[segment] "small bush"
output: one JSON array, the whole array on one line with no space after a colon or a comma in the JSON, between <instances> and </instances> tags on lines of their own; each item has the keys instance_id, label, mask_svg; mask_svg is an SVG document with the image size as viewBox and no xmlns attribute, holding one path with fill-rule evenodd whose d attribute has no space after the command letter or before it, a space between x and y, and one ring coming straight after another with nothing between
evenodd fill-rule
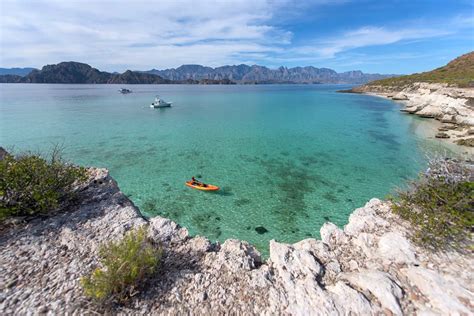
<instances>
[{"instance_id":1,"label":"small bush","mask_svg":"<svg viewBox=\"0 0 474 316\"><path fill-rule=\"evenodd\" d=\"M54 150L51 154L49 159L45 159L38 155L28 154L15 157L7 153L0 162L0 219L11 216L20 216L50 213L57 208L63 202L72 197L73 189L75 184L85 181L86 177L86 173L84 168L65 163L62 159L58 150Z\"/></svg>"},{"instance_id":2,"label":"small bush","mask_svg":"<svg viewBox=\"0 0 474 316\"><path fill-rule=\"evenodd\" d=\"M471 241L474 224L474 183L472 179L472 171L457 162L438 159L431 162L427 173L423 174L418 180L413 182L407 191L399 192L392 209L397 214L408 221L413 225L412 238L418 244L426 248L437 250L449 248L463 251L465 245Z\"/></svg>"},{"instance_id":3,"label":"small bush","mask_svg":"<svg viewBox=\"0 0 474 316\"><path fill-rule=\"evenodd\" d=\"M84 289L86 296L98 301L116 301L123 303L136 293L140 285L150 276L155 272L161 258L162 253L161 249L153 244L147 237L147 232L146 228L142 227L126 234L124 238L116 242L111 242L101 247L99 254L100 260L103 268L98 268L93 271L91 275L82 278L81 283Z\"/></svg>"}]
</instances>

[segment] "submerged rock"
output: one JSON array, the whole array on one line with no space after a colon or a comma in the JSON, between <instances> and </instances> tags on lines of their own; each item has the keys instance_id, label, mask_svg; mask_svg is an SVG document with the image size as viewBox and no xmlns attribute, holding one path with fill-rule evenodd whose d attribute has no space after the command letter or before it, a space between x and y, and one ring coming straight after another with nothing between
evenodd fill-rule
<instances>
[{"instance_id":1,"label":"submerged rock","mask_svg":"<svg viewBox=\"0 0 474 316\"><path fill-rule=\"evenodd\" d=\"M264 234L268 232L268 231L265 227L261 226L259 226L255 228L255 231L259 234Z\"/></svg>"}]
</instances>

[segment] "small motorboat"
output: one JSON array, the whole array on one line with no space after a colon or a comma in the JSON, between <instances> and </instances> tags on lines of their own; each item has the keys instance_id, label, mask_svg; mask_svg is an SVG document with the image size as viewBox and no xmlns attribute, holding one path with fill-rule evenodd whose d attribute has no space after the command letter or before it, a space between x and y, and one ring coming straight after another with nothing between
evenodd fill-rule
<instances>
[{"instance_id":1,"label":"small motorboat","mask_svg":"<svg viewBox=\"0 0 474 316\"><path fill-rule=\"evenodd\" d=\"M186 183L185 184L190 187L198 190L207 191L215 191L219 190L219 187L214 185L206 184L198 181L194 181L190 180L191 181L186 181Z\"/></svg>"},{"instance_id":2,"label":"small motorboat","mask_svg":"<svg viewBox=\"0 0 474 316\"><path fill-rule=\"evenodd\" d=\"M164 108L171 107L172 102L167 102L162 99L159 98L159 96L156 96L154 102L149 106L152 108Z\"/></svg>"},{"instance_id":3,"label":"small motorboat","mask_svg":"<svg viewBox=\"0 0 474 316\"><path fill-rule=\"evenodd\" d=\"M123 94L127 94L132 93L132 90L124 88L123 88L119 90L118 91Z\"/></svg>"}]
</instances>

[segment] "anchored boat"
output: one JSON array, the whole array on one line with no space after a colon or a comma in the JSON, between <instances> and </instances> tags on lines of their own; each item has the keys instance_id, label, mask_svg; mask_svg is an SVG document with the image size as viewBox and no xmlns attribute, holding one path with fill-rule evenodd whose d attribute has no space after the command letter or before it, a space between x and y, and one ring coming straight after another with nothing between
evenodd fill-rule
<instances>
[{"instance_id":1,"label":"anchored boat","mask_svg":"<svg viewBox=\"0 0 474 316\"><path fill-rule=\"evenodd\" d=\"M149 106L152 108L164 108L171 107L172 102L167 102L159 98L159 96L156 96L154 102Z\"/></svg>"},{"instance_id":2,"label":"anchored boat","mask_svg":"<svg viewBox=\"0 0 474 316\"><path fill-rule=\"evenodd\" d=\"M123 94L127 94L132 93L132 90L124 88L123 88L119 90L118 91Z\"/></svg>"}]
</instances>

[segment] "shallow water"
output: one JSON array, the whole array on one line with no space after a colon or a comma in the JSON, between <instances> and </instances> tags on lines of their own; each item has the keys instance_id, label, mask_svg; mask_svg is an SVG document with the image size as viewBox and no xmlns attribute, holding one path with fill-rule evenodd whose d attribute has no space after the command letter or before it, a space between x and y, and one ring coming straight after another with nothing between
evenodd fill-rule
<instances>
[{"instance_id":1,"label":"shallow water","mask_svg":"<svg viewBox=\"0 0 474 316\"><path fill-rule=\"evenodd\" d=\"M112 85L42 85L2 84L0 88L0 145L17 150L44 150L57 143L64 145L66 156L76 163L109 168L122 190L149 216L160 215L170 218L187 227L192 234L199 234L220 241L230 238L247 239L266 254L270 238L291 243L310 236L319 237L319 227L328 220L340 225L345 224L351 211L373 197L382 198L425 167L425 153L436 149L437 144L421 139L412 131L420 126L420 119L400 113L397 105L390 101L365 95L341 94L334 91L347 87L332 85L260 85L238 86L152 85L126 86L135 92L124 96L116 91L123 86ZM223 188L216 193L201 192L184 186L184 182L193 175ZM158 92L165 100L175 102L171 109L152 109L148 106Z\"/></svg>"}]
</instances>

